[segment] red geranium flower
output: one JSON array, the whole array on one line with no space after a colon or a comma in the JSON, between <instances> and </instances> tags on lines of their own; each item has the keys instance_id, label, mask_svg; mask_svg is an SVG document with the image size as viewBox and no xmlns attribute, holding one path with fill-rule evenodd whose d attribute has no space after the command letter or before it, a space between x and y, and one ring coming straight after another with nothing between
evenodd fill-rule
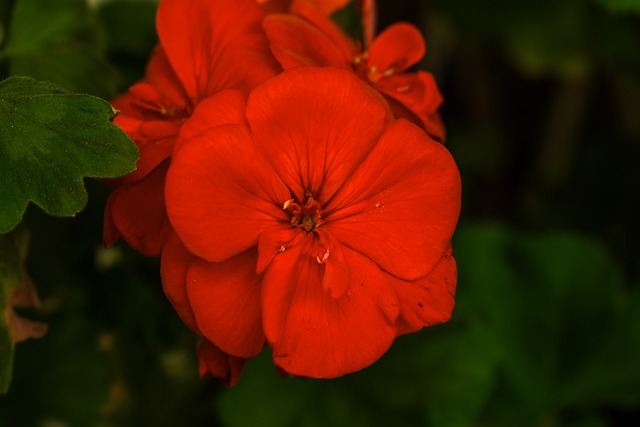
<instances>
[{"instance_id":1,"label":"red geranium flower","mask_svg":"<svg viewBox=\"0 0 640 427\"><path fill-rule=\"evenodd\" d=\"M165 194L168 214L177 234L166 244L162 257L164 289L182 318L223 353L243 359L257 355L266 343L272 348L274 363L288 373L313 377L335 377L367 367L384 353L397 335L449 319L455 287L455 266L449 244L460 209L460 182L456 165L446 149L409 121L392 119L379 95L350 72L332 68L301 67L285 72L251 91L246 108L247 124L219 126L201 133L195 132L174 155L167 177Z\"/></svg>"},{"instance_id":2,"label":"red geranium flower","mask_svg":"<svg viewBox=\"0 0 640 427\"><path fill-rule=\"evenodd\" d=\"M105 214L104 241L108 246L122 237L134 248L147 256L158 256L171 230L164 208L164 180L176 138L183 124L191 115L200 101L226 89L249 90L277 73L279 67L270 52L261 24L263 14L254 0L238 0L231 2L200 0L164 0L159 6L157 16L157 29L160 42L149 63L144 80L132 87L128 93L114 101L114 106L121 111L114 121L136 142L141 153L137 170L128 176L112 181L115 189L108 202Z\"/></svg>"},{"instance_id":3,"label":"red geranium flower","mask_svg":"<svg viewBox=\"0 0 640 427\"><path fill-rule=\"evenodd\" d=\"M327 66L350 69L357 73L360 77L382 93L389 103L395 116L408 119L422 127L437 141L444 141L445 131L438 111L442 98L434 78L430 73L422 71L414 72L405 72L408 68L415 64L424 56L426 49L422 35L414 25L407 23L398 23L389 27L369 44L373 14L372 2L364 1L362 5L364 11L365 35L365 51L360 43L350 38L327 16L308 2L294 2L292 9L296 14L271 14L264 19L264 26L274 54L284 69L302 65Z\"/></svg>"}]
</instances>

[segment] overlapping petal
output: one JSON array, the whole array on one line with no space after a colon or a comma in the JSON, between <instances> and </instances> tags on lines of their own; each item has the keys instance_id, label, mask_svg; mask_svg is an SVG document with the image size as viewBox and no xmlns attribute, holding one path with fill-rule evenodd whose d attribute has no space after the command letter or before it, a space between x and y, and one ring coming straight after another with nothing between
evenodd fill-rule
<instances>
[{"instance_id":1,"label":"overlapping petal","mask_svg":"<svg viewBox=\"0 0 640 427\"><path fill-rule=\"evenodd\" d=\"M306 65L342 68L351 70L387 97L395 117L406 118L421 126L438 142L444 142L444 128L437 112L442 100L434 79L430 74L406 72L409 67L417 63L424 56L426 49L425 42L418 28L408 22L391 25L376 38L372 39L372 24L375 19L375 8L369 0L360 0L359 6L363 12L366 50L347 35L329 18L310 2L304 1L294 2L289 15L279 14L266 16L264 26L273 53L285 69Z\"/></svg>"},{"instance_id":2,"label":"overlapping petal","mask_svg":"<svg viewBox=\"0 0 640 427\"><path fill-rule=\"evenodd\" d=\"M172 106L185 110L189 108L189 101L183 85L176 74L163 48L160 44L155 49L146 68L144 81L150 84L159 92L163 101Z\"/></svg>"},{"instance_id":3,"label":"overlapping petal","mask_svg":"<svg viewBox=\"0 0 640 427\"><path fill-rule=\"evenodd\" d=\"M327 222L325 226L340 242L367 256L383 269L397 277L406 280L416 280L428 274L442 257L450 241L460 211L460 178L452 157L444 147L432 140L417 127L404 120L398 120L389 124L377 144L327 205L325 210Z\"/></svg>"},{"instance_id":4,"label":"overlapping petal","mask_svg":"<svg viewBox=\"0 0 640 427\"><path fill-rule=\"evenodd\" d=\"M246 124L245 110L248 93L244 91L230 89L221 91L202 101L197 105L191 116L190 120L186 121L180 129L179 135L172 150L177 151L187 141L215 127L226 124Z\"/></svg>"},{"instance_id":5,"label":"overlapping petal","mask_svg":"<svg viewBox=\"0 0 640 427\"><path fill-rule=\"evenodd\" d=\"M246 358L256 356L262 350L265 341L261 318L261 278L255 271L257 252L254 248L220 263L212 263L198 258L190 264L187 275L187 293L200 330L205 337L223 351L233 356Z\"/></svg>"},{"instance_id":6,"label":"overlapping petal","mask_svg":"<svg viewBox=\"0 0 640 427\"><path fill-rule=\"evenodd\" d=\"M193 311L188 298L186 283L187 273L192 262L196 261L196 257L187 250L174 232L172 232L163 248L160 269L163 291L179 316L189 328L200 335L202 335L197 325Z\"/></svg>"},{"instance_id":7,"label":"overlapping petal","mask_svg":"<svg viewBox=\"0 0 640 427\"><path fill-rule=\"evenodd\" d=\"M424 128L427 133L438 142L444 141L445 131L438 109L442 103L443 99L433 75L422 70L415 73L405 73L392 76L379 81L377 87L388 99L395 117L407 119Z\"/></svg>"},{"instance_id":8,"label":"overlapping petal","mask_svg":"<svg viewBox=\"0 0 640 427\"><path fill-rule=\"evenodd\" d=\"M283 15L277 14L268 16L264 19L263 26L270 40L272 52L283 68L287 69L303 65L316 66L333 66L343 68L350 68L353 54L342 45L337 45L324 33L317 27L295 15Z\"/></svg>"},{"instance_id":9,"label":"overlapping petal","mask_svg":"<svg viewBox=\"0 0 640 427\"><path fill-rule=\"evenodd\" d=\"M389 27L377 36L371 45L368 52L368 67L375 67L381 71L388 70L393 70L393 72L401 72L420 61L426 52L426 46L420 30L413 25L405 22L406 23L397 23Z\"/></svg>"},{"instance_id":10,"label":"overlapping petal","mask_svg":"<svg viewBox=\"0 0 640 427\"><path fill-rule=\"evenodd\" d=\"M222 80L228 82L226 88L249 89L278 72L278 67L267 49L267 43L260 26L263 15L255 0L237 0L231 2L203 0L192 0L188 2L180 0L164 0L159 7L156 21L159 39L176 74L182 83L190 100L194 103L222 88L218 81ZM237 50L252 52L252 60L247 60L237 61L233 59ZM230 74L236 77L231 81L227 80Z\"/></svg>"},{"instance_id":11,"label":"overlapping petal","mask_svg":"<svg viewBox=\"0 0 640 427\"><path fill-rule=\"evenodd\" d=\"M106 246L112 245L120 236L124 237L131 246L146 256L159 256L163 246L171 231L171 227L164 208L164 180L168 166L168 162L164 162L145 177L140 180L130 184L123 185L114 190L109 199L105 211L104 238Z\"/></svg>"},{"instance_id":12,"label":"overlapping petal","mask_svg":"<svg viewBox=\"0 0 640 427\"><path fill-rule=\"evenodd\" d=\"M194 254L213 262L223 261L256 245L260 233L278 226L278 222L288 221L288 217L281 208L283 202L291 197L290 192L255 145L248 128L241 125L227 125L214 128L190 140L175 155L167 176L166 189L167 210L172 224L183 242Z\"/></svg>"},{"instance_id":13,"label":"overlapping petal","mask_svg":"<svg viewBox=\"0 0 640 427\"><path fill-rule=\"evenodd\" d=\"M345 70L309 67L300 67L282 74L252 92L247 105L247 118L258 146L275 170L299 201L306 200L305 193L309 192L322 203L330 198L373 147L384 128L387 113L378 99L363 88L364 84L351 73Z\"/></svg>"},{"instance_id":14,"label":"overlapping petal","mask_svg":"<svg viewBox=\"0 0 640 427\"><path fill-rule=\"evenodd\" d=\"M264 273L262 309L265 334L272 349L274 362L288 373L319 378L332 378L364 368L379 358L390 346L395 336L395 322L399 311L397 298L393 290L386 282L383 274L374 263L354 251L344 248L345 261L349 265L350 287L340 298L335 299L323 289L322 281L325 267L316 261L316 252L320 249L317 239L310 236L302 242L278 255Z\"/></svg>"}]
</instances>

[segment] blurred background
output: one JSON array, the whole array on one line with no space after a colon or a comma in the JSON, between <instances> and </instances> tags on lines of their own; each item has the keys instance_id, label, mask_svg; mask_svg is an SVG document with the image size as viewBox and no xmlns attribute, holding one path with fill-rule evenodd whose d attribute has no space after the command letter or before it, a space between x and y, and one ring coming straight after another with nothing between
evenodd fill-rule
<instances>
[{"instance_id":1,"label":"blurred background","mask_svg":"<svg viewBox=\"0 0 640 427\"><path fill-rule=\"evenodd\" d=\"M379 0L379 28L404 19L421 27L427 40L427 54L420 68L433 72L446 99L441 111L448 131L447 144L457 161L463 178L463 210L453 244L459 270L457 304L451 322L398 338L389 352L372 367L336 380L326 381L280 377L271 364L268 352L249 362L239 385L229 390L217 381L198 378L193 337L171 308L161 291L157 260L143 258L121 242L106 250L102 246L102 216L108 191L100 182L88 182L89 206L74 219L53 219L31 207L25 220L32 235L28 266L42 301L42 308L22 314L49 323L47 336L16 346L14 376L9 393L0 397L0 427L259 426L455 426L571 427L640 426L640 166L640 0ZM154 1L0 0L0 76L25 75L55 82L69 89L111 99L141 77L149 54L155 43Z\"/></svg>"}]
</instances>

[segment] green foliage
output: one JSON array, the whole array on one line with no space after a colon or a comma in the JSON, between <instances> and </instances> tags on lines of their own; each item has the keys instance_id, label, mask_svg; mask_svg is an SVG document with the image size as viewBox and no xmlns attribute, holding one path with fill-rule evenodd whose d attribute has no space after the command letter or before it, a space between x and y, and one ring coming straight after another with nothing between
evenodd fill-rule
<instances>
[{"instance_id":1,"label":"green foliage","mask_svg":"<svg viewBox=\"0 0 640 427\"><path fill-rule=\"evenodd\" d=\"M6 233L17 225L30 201L38 205L48 213L55 216L72 216L81 210L86 203L87 197L83 182L84 177L110 178L119 176L134 170L137 157L137 148L122 131L110 122L115 113L108 103L94 97L67 93L56 86L26 78L12 78L0 83L0 125L4 131L0 135L0 182L4 183L0 189L0 233Z\"/></svg>"},{"instance_id":2,"label":"green foliage","mask_svg":"<svg viewBox=\"0 0 640 427\"><path fill-rule=\"evenodd\" d=\"M62 86L68 90L109 98L115 95L118 79L118 72L104 57L104 43L102 31L95 16L85 0L60 0L43 2L39 0L16 0L4 50L1 54L9 61L9 75L25 75L36 79L49 81Z\"/></svg>"}]
</instances>

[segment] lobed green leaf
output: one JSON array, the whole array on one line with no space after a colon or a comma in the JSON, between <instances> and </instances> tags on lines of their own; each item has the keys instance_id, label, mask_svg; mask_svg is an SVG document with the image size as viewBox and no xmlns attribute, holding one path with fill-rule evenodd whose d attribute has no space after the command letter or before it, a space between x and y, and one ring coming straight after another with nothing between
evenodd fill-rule
<instances>
[{"instance_id":1,"label":"lobed green leaf","mask_svg":"<svg viewBox=\"0 0 640 427\"><path fill-rule=\"evenodd\" d=\"M71 94L53 85L28 78L14 77L0 83L0 194L0 234L7 233L19 223L29 202L33 202L49 214L55 216L72 216L84 208L87 198L83 177L112 178L134 171L138 154L134 144L111 120L116 114L109 104L101 99L86 95Z\"/></svg>"}]
</instances>

